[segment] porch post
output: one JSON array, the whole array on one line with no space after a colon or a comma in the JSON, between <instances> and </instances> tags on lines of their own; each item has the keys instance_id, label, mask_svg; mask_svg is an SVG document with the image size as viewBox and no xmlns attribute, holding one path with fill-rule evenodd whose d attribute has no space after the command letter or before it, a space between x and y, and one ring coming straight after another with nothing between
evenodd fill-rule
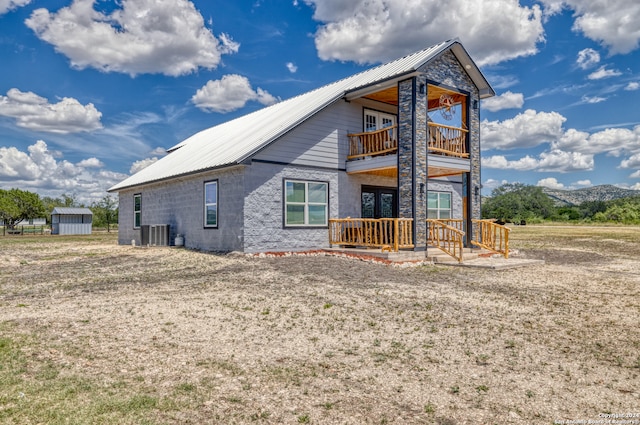
<instances>
[{"instance_id":1,"label":"porch post","mask_svg":"<svg viewBox=\"0 0 640 425\"><path fill-rule=\"evenodd\" d=\"M398 129L398 168L399 218L413 218L414 251L426 251L427 229L426 221L427 215L427 84L424 76L417 76L398 83Z\"/></svg>"}]
</instances>

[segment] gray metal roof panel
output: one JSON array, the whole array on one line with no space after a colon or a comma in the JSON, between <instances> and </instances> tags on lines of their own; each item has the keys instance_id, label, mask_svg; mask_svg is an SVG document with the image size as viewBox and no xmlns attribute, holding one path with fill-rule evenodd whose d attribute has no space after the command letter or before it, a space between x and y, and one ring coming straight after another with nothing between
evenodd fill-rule
<instances>
[{"instance_id":1,"label":"gray metal roof panel","mask_svg":"<svg viewBox=\"0 0 640 425\"><path fill-rule=\"evenodd\" d=\"M327 106L343 97L347 93L354 90L414 72L425 63L453 45L459 44L458 39L446 41L388 63L378 66L243 116L199 132L170 148L168 155L158 161L110 188L109 192L188 174L240 163L270 143ZM488 84L483 76L479 82Z\"/></svg>"},{"instance_id":2,"label":"gray metal roof panel","mask_svg":"<svg viewBox=\"0 0 640 425\"><path fill-rule=\"evenodd\" d=\"M81 207L54 207L51 214L55 214L76 215L93 215L92 211L88 208Z\"/></svg>"}]
</instances>

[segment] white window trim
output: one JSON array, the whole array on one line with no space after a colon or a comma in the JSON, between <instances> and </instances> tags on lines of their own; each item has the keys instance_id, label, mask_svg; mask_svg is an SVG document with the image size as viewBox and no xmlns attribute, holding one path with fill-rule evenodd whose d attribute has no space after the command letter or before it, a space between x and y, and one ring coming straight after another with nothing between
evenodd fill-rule
<instances>
[{"instance_id":1,"label":"white window trim","mask_svg":"<svg viewBox=\"0 0 640 425\"><path fill-rule=\"evenodd\" d=\"M284 227L318 227L320 228L328 226L329 200L329 186L328 182L322 181L311 181L292 179L285 179L283 187L284 187L283 199L284 203ZM287 202L287 183L301 183L305 184L305 202ZM304 223L300 224L288 224L288 219L287 206L290 205L304 205ZM326 188L325 195L326 193L326 198L325 203L309 202L309 184L323 184ZM324 214L325 220L323 224L309 224L309 205L323 205L326 213Z\"/></svg>"},{"instance_id":2,"label":"white window trim","mask_svg":"<svg viewBox=\"0 0 640 425\"><path fill-rule=\"evenodd\" d=\"M133 197L133 228L138 230L141 226L141 213L142 209L141 194L134 194ZM136 211L136 198L140 199L139 203L140 209ZM136 215L138 215L140 216L139 223L136 227Z\"/></svg>"},{"instance_id":3,"label":"white window trim","mask_svg":"<svg viewBox=\"0 0 640 425\"><path fill-rule=\"evenodd\" d=\"M375 131L383 129L382 124L383 118L390 119L392 121L391 126L397 125L397 119L396 115L390 113L364 108L363 125L363 131ZM367 130L367 121L366 117L368 116L374 116L376 120L376 128Z\"/></svg>"},{"instance_id":4,"label":"white window trim","mask_svg":"<svg viewBox=\"0 0 640 425\"><path fill-rule=\"evenodd\" d=\"M219 187L218 180L213 180L211 181L204 182L203 201L203 222L205 228L218 228L219 222ZM216 199L216 203L207 203L206 196L207 186L215 183ZM216 224L207 224L207 207L215 205L216 217Z\"/></svg>"},{"instance_id":5,"label":"white window trim","mask_svg":"<svg viewBox=\"0 0 640 425\"><path fill-rule=\"evenodd\" d=\"M429 191L428 194L438 194L438 203L437 208L429 208L427 204L427 216L429 213L429 211L437 211L437 215L436 219L441 219L440 214L441 211L448 211L450 216L444 219L449 219L453 217L452 213L453 207L453 197L451 192L435 191ZM449 195L449 207L448 209L440 207L440 195Z\"/></svg>"}]
</instances>

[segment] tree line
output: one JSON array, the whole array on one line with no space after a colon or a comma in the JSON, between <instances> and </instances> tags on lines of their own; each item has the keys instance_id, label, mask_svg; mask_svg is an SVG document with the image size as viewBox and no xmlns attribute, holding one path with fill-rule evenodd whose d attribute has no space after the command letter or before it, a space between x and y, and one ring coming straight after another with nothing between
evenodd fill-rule
<instances>
[{"instance_id":1,"label":"tree line","mask_svg":"<svg viewBox=\"0 0 640 425\"><path fill-rule=\"evenodd\" d=\"M525 222L532 223L548 221L575 222L589 222L629 224L640 224L640 196L630 197L607 201L589 201L573 206L556 206L554 202L540 187L518 183L508 183L493 190L491 197L483 199L482 208L482 218L494 218L506 222L512 222L516 223Z\"/></svg>"},{"instance_id":2,"label":"tree line","mask_svg":"<svg viewBox=\"0 0 640 425\"><path fill-rule=\"evenodd\" d=\"M20 221L41 218L45 218L48 224L50 224L52 210L56 207L86 207L86 205L77 201L75 195L62 194L61 196L56 198L47 196L41 197L36 193L15 188L7 190L0 189L0 219L8 229L13 229ZM94 202L88 206L93 214L93 227L105 227L110 231L111 225L117 223L118 211L118 206L116 198L106 194L100 201Z\"/></svg>"}]
</instances>

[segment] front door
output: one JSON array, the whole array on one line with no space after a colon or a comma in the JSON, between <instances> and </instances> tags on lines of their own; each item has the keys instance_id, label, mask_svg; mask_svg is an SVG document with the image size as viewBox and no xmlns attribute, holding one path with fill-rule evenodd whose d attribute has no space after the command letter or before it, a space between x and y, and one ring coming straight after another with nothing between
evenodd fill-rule
<instances>
[{"instance_id":1,"label":"front door","mask_svg":"<svg viewBox=\"0 0 640 425\"><path fill-rule=\"evenodd\" d=\"M363 186L362 189L362 203L361 218L393 218L397 217L397 190L392 188Z\"/></svg>"}]
</instances>

